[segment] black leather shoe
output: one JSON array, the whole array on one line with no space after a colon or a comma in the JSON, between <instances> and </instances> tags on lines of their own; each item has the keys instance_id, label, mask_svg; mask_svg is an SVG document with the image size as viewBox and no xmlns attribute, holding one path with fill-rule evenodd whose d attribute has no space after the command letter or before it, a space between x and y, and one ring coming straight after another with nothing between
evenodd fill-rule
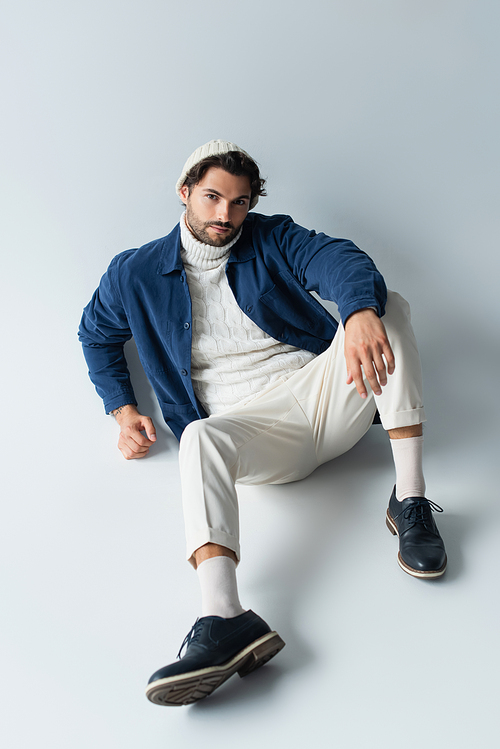
<instances>
[{"instance_id":1,"label":"black leather shoe","mask_svg":"<svg viewBox=\"0 0 500 749\"><path fill-rule=\"evenodd\" d=\"M162 705L183 705L192 703L207 696L237 671L241 678L266 663L284 647L285 643L277 633L271 630L265 621L252 611L248 611L236 617L227 619L215 616L203 617L197 620L181 646L177 661L155 672L150 679L145 693L150 701ZM184 646L186 646L185 656L180 657Z\"/></svg>"},{"instance_id":2,"label":"black leather shoe","mask_svg":"<svg viewBox=\"0 0 500 749\"><path fill-rule=\"evenodd\" d=\"M440 576L446 571L447 559L444 544L432 515L432 511L443 512L443 509L433 502L424 498L414 497L408 498L400 502L396 499L396 487L394 487L389 503L386 520L387 526L392 533L399 536L399 547L398 562L401 568L410 575L421 578L435 578Z\"/></svg>"}]
</instances>

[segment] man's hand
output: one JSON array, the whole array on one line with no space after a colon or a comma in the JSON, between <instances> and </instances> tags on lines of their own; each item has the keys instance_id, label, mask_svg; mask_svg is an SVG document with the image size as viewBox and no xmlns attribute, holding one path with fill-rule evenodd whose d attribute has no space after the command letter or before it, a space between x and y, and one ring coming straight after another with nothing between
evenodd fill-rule
<instances>
[{"instance_id":1,"label":"man's hand","mask_svg":"<svg viewBox=\"0 0 500 749\"><path fill-rule=\"evenodd\" d=\"M375 311L370 309L362 309L349 316L345 325L345 345L344 350L348 373L347 384L355 382L357 391L362 398L367 398L367 393L362 374L362 368L371 388L376 395L381 395L381 387L387 384L387 374L391 375L395 368L395 359L387 337L385 327ZM384 361L383 356L387 364L387 369Z\"/></svg>"},{"instance_id":2,"label":"man's hand","mask_svg":"<svg viewBox=\"0 0 500 749\"><path fill-rule=\"evenodd\" d=\"M119 424L121 430L118 442L118 447L124 457L128 460L145 457L149 452L149 448L153 445L156 440L156 434L154 425L150 417L141 415L138 411L135 405L130 404L120 407L112 412ZM147 436L142 435L143 430Z\"/></svg>"}]
</instances>

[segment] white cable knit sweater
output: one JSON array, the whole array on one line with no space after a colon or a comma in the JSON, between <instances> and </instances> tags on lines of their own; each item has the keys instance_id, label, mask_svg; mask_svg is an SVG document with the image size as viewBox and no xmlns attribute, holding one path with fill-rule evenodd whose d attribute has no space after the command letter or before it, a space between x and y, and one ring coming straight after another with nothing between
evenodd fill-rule
<instances>
[{"instance_id":1,"label":"white cable knit sweater","mask_svg":"<svg viewBox=\"0 0 500 749\"><path fill-rule=\"evenodd\" d=\"M193 386L197 397L208 414L219 413L235 404L248 402L279 378L290 376L315 357L313 353L279 342L260 329L239 307L227 280L225 269L231 247L238 241L241 231L233 241L220 248L205 244L196 239L187 227L184 214L180 221L182 249L181 256L186 272L192 303L192 347L191 362Z\"/></svg>"}]
</instances>

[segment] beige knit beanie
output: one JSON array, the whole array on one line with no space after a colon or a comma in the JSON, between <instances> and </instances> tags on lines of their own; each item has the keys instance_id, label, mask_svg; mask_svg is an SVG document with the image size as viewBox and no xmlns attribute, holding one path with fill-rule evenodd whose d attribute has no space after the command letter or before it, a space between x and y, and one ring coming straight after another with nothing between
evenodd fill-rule
<instances>
[{"instance_id":1,"label":"beige knit beanie","mask_svg":"<svg viewBox=\"0 0 500 749\"><path fill-rule=\"evenodd\" d=\"M201 146L195 150L187 160L183 168L181 175L176 184L176 192L180 197L180 190L185 181L187 174L193 166L209 156L218 155L234 151L240 152L251 158L248 153L234 143L222 140L213 140ZM250 204L250 209L254 208L258 202L259 196L255 195Z\"/></svg>"}]
</instances>

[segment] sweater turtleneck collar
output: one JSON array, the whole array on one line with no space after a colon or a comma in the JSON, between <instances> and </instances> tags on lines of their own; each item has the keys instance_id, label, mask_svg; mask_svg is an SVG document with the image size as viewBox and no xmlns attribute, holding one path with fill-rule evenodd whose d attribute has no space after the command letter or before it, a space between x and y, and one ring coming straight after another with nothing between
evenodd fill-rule
<instances>
[{"instance_id":1,"label":"sweater turtleneck collar","mask_svg":"<svg viewBox=\"0 0 500 749\"><path fill-rule=\"evenodd\" d=\"M221 246L214 246L201 242L195 237L187 226L185 211L180 220L181 242L181 255L183 262L202 270L209 270L215 268L228 258L231 249L241 236L242 228L238 233L234 239L225 245Z\"/></svg>"}]
</instances>

